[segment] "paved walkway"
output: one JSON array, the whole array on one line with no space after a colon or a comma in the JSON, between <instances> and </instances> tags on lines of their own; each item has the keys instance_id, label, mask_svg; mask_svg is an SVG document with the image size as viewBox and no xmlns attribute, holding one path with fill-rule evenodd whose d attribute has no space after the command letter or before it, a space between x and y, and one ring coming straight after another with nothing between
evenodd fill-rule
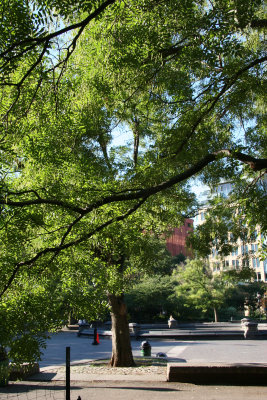
<instances>
[{"instance_id":1,"label":"paved walkway","mask_svg":"<svg viewBox=\"0 0 267 400\"><path fill-rule=\"evenodd\" d=\"M267 363L267 341L263 340L248 340L202 341L173 341L151 340L150 342L152 349L152 356L156 356L159 351L167 354L169 361L185 362L192 361L199 362L197 361L218 362ZM111 355L111 339L101 339L99 346L92 346L93 339L85 336L78 337L75 332L67 331L53 335L51 340L48 343L47 348L44 352L43 360L39 363L41 368L63 365L65 362L65 347L71 346L71 361L74 363L80 362L81 363L96 359L108 359ZM140 356L140 349L141 341L132 340L132 347L134 356Z\"/></svg>"},{"instance_id":2,"label":"paved walkway","mask_svg":"<svg viewBox=\"0 0 267 400\"><path fill-rule=\"evenodd\" d=\"M234 400L267 400L267 386L260 387L256 386L210 386L179 383L170 383L166 382L165 368L151 369L138 374L120 369L116 371L105 370L89 373L88 364L90 360L102 358L109 358L111 354L111 340L105 339L101 340L98 346L92 346L92 338L84 337L77 337L75 332L66 331L52 336L44 353L44 357L40 364L41 370L41 376L34 376L39 381L32 381L11 383L7 388L1 388L0 395L0 400L65 400L65 375L63 366L65 361L65 347L70 345L72 366L71 371L71 400L77 400L78 396L83 400L120 400L124 399L133 400L140 398L144 400L156 400L160 399L177 400ZM168 356L168 360L180 362L206 362L210 361L225 362L244 362L267 363L267 344L265 340L236 341L215 341L150 341L152 348L152 356L159 352L164 352ZM132 341L133 352L135 356L140 355L140 341Z\"/></svg>"},{"instance_id":3,"label":"paved walkway","mask_svg":"<svg viewBox=\"0 0 267 400\"><path fill-rule=\"evenodd\" d=\"M216 386L198 385L179 383L155 382L142 382L138 381L132 382L125 380L118 382L103 381L93 382L86 382L74 381L71 385L71 400L77 400L79 395L82 400L135 400L139 399L144 400L225 400L267 400L267 387L256 387L252 386L248 387L240 386ZM65 390L63 381L57 382L24 382L11 385L6 389L2 389L0 396L0 400L65 400Z\"/></svg>"}]
</instances>

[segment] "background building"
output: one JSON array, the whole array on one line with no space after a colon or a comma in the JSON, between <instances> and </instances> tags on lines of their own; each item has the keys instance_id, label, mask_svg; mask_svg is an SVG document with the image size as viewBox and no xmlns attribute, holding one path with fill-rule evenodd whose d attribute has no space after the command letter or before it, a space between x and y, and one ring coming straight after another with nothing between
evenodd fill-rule
<instances>
[{"instance_id":1,"label":"background building","mask_svg":"<svg viewBox=\"0 0 267 400\"><path fill-rule=\"evenodd\" d=\"M166 245L168 250L172 256L175 256L179 254L183 254L186 257L192 257L192 250L186 246L186 240L189 234L193 229L193 219L185 219L184 225L178 228L173 228L171 231L173 232L171 236L166 239Z\"/></svg>"},{"instance_id":2,"label":"background building","mask_svg":"<svg viewBox=\"0 0 267 400\"><path fill-rule=\"evenodd\" d=\"M208 258L209 263L214 273L229 269L240 269L244 267L248 267L253 268L256 274L256 280L267 282L267 258L261 259L260 252L261 247L267 243L267 239L261 232L260 226L257 226L250 238L245 241L239 238L235 244L234 250L227 256L222 256L218 254L218 251L215 246L212 249L211 253ZM230 182L224 182L217 186L210 195L212 196L219 195L227 197L233 188L232 183ZM204 205L199 211L198 214L195 218L195 224L198 225L204 223L206 214L208 211L208 207ZM229 231L228 238L230 244L232 240L232 235Z\"/></svg>"}]
</instances>

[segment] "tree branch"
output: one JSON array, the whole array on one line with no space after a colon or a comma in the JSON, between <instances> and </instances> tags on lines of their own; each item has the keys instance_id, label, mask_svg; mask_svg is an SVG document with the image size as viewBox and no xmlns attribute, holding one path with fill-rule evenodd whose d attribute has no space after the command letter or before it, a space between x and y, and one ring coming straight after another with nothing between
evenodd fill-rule
<instances>
[{"instance_id":1,"label":"tree branch","mask_svg":"<svg viewBox=\"0 0 267 400\"><path fill-rule=\"evenodd\" d=\"M174 156L178 155L181 152L188 141L194 134L196 130L199 125L204 119L215 107L219 100L234 84L239 78L241 75L257 65L267 61L267 56L263 57L255 60L239 70L231 77L228 79L222 88L217 95L210 100L209 103L212 102L211 103L207 109L202 112L196 121L193 125L191 130L187 137L184 139L176 151L175 150Z\"/></svg>"},{"instance_id":2,"label":"tree branch","mask_svg":"<svg viewBox=\"0 0 267 400\"><path fill-rule=\"evenodd\" d=\"M117 0L107 0L93 12L80 22L76 23L52 33L45 36L35 38L29 37L21 41L16 42L7 49L4 52L0 53L0 57L4 57L17 48L21 47L28 44L32 44L31 49L35 46L49 41L66 33L74 30L80 28L84 28L94 19L98 16L109 6L115 3Z\"/></svg>"},{"instance_id":3,"label":"tree branch","mask_svg":"<svg viewBox=\"0 0 267 400\"><path fill-rule=\"evenodd\" d=\"M61 200L50 199L46 199L39 197L37 199L33 199L18 201L9 200L7 197L3 197L1 198L0 199L0 204L18 208L20 207L24 207L36 205L46 204L51 205L58 206L65 209L76 212L80 214L84 214L85 213L85 209L81 207L76 206ZM10 194L19 196L23 193L17 192L19 193L13 192Z\"/></svg>"},{"instance_id":4,"label":"tree branch","mask_svg":"<svg viewBox=\"0 0 267 400\"><path fill-rule=\"evenodd\" d=\"M139 130L140 122L137 116L133 120L133 128L134 144L133 157L135 169L137 166L138 160L139 144L140 134Z\"/></svg>"},{"instance_id":5,"label":"tree branch","mask_svg":"<svg viewBox=\"0 0 267 400\"><path fill-rule=\"evenodd\" d=\"M217 152L209 154L204 157L199 161L185 171L177 175L166 181L152 187L140 190L135 193L124 193L105 197L96 202L89 205L86 209L82 209L82 214L70 225L63 236L59 245L54 247L49 247L41 251L29 260L17 263L15 266L12 274L4 288L0 294L0 297L6 292L14 280L21 267L26 266L32 266L35 262L46 254L53 253L52 260L62 251L79 244L87 240L110 225L114 223L125 219L132 214L151 196L169 188L195 175L204 169L209 164L214 161L219 157L231 157L240 161L250 166L254 171L267 170L267 159L258 159L240 152L233 151L229 149L223 149ZM65 239L72 229L75 224L80 221L82 217L93 210L101 207L101 206L115 202L129 201L130 200L139 200L138 203L124 214L108 220L87 234L77 239L67 243L64 243ZM49 200L42 200L47 204L52 204L62 206L65 204L59 201L49 203ZM31 200L31 204L41 204L42 199ZM80 208L75 208L74 206L70 209L81 210ZM29 202L24 202L24 205L29 205ZM16 202L12 202L12 206L16 204ZM17 202L22 206L22 202Z\"/></svg>"},{"instance_id":6,"label":"tree branch","mask_svg":"<svg viewBox=\"0 0 267 400\"><path fill-rule=\"evenodd\" d=\"M259 19L257 20L252 20L250 25L251 25L252 28L267 28L267 19Z\"/></svg>"},{"instance_id":7,"label":"tree branch","mask_svg":"<svg viewBox=\"0 0 267 400\"><path fill-rule=\"evenodd\" d=\"M146 200L146 198L142 198L136 205L130 209L124 214L114 218L110 219L96 228L92 231L84 235L77 239L72 241L65 244L62 238L60 245L53 247L49 247L37 253L35 256L28 260L20 262L16 264L10 277L8 281L0 294L0 299L9 288L13 282L21 268L27 266L31 267L32 265L42 257L47 254L52 253L54 254L50 262L51 263L54 258L62 251L79 244L87 240L97 233L103 230L103 229L116 222L122 221L135 212L139 208L141 207Z\"/></svg>"},{"instance_id":8,"label":"tree branch","mask_svg":"<svg viewBox=\"0 0 267 400\"><path fill-rule=\"evenodd\" d=\"M17 95L4 117L5 119L17 102L20 96L20 89L25 81L42 61L49 46L51 40L73 30L80 28L77 34L75 35L67 49L67 54L65 58L57 64L56 68L63 64L63 66L58 80L60 79L66 64L75 49L77 41L85 28L91 21L97 17L109 6L115 3L117 0L106 0L104 3L82 21L47 35L35 38L29 37L21 41L16 42L0 54L0 58L5 60L0 69L2 70L15 59L19 59L38 46L44 43L44 47L37 59L23 76L18 83L8 82L2 82L0 86L15 86L17 89ZM29 44L29 46L14 54L15 50ZM46 72L52 71L49 68ZM11 55L7 57L10 53Z\"/></svg>"},{"instance_id":9,"label":"tree branch","mask_svg":"<svg viewBox=\"0 0 267 400\"><path fill-rule=\"evenodd\" d=\"M143 198L147 198L153 195L169 188L194 176L203 170L206 166L215 161L220 157L230 157L235 159L250 166L254 171L267 170L267 159L258 159L252 156L239 152L228 149L221 149L223 150L208 154L196 163L183 172L174 176L168 180L147 188L138 190L133 192L130 188L127 192L116 193L112 195L106 196L90 204L84 208L73 205L60 200L50 199L44 199L40 198L36 199L21 201L11 201L6 198L0 200L0 204L16 207L22 207L43 204L55 205L78 213L82 215L86 215L92 211L108 204L125 201L136 200Z\"/></svg>"}]
</instances>

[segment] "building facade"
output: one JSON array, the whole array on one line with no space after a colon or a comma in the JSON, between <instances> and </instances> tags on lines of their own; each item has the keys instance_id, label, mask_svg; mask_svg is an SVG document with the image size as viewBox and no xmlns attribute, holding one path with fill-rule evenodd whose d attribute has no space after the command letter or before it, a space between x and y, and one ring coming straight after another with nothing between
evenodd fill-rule
<instances>
[{"instance_id":1,"label":"building facade","mask_svg":"<svg viewBox=\"0 0 267 400\"><path fill-rule=\"evenodd\" d=\"M233 269L238 270L245 267L251 267L255 272L257 281L262 281L267 282L267 259L262 259L260 252L263 245L266 245L267 241L261 232L260 226L257 226L255 230L248 240L242 240L239 238L234 244L233 242L234 247L233 251L227 256L220 256L215 246L212 249L211 253L208 258L209 264L214 273L218 273L225 270ZM214 191L215 195L220 195L227 197L233 188L231 182L226 182L219 185ZM195 219L196 225L204 223L206 214L208 211L207 207L203 206L199 211ZM228 234L228 240L230 244L233 238L230 231Z\"/></svg>"},{"instance_id":2,"label":"building facade","mask_svg":"<svg viewBox=\"0 0 267 400\"><path fill-rule=\"evenodd\" d=\"M232 252L227 256L221 257L215 247L212 248L212 251L208 258L211 267L214 273L226 270L233 269L239 270L240 269L246 267L252 268L255 272L257 281L262 281L267 282L267 259L261 259L259 252L261 246L264 239L261 234L259 228L255 233L254 239L245 242L238 239L234 248ZM229 233L229 242L231 242L231 233Z\"/></svg>"},{"instance_id":3,"label":"building facade","mask_svg":"<svg viewBox=\"0 0 267 400\"><path fill-rule=\"evenodd\" d=\"M185 219L184 223L181 227L172 229L172 235L167 238L166 241L166 245L168 250L172 256L175 256L179 254L183 254L186 257L192 258L192 251L191 249L187 247L186 242L188 236L193 229L193 219L189 219Z\"/></svg>"}]
</instances>

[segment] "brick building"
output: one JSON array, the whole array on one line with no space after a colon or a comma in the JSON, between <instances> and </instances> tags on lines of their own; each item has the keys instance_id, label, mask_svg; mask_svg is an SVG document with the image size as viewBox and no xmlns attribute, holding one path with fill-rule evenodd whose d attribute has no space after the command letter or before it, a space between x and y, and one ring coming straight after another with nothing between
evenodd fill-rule
<instances>
[{"instance_id":1,"label":"brick building","mask_svg":"<svg viewBox=\"0 0 267 400\"><path fill-rule=\"evenodd\" d=\"M186 257L192 257L192 251L191 249L187 247L186 242L187 237L189 233L193 230L193 219L185 219L184 225L178 228L173 228L172 231L173 232L171 236L169 236L166 240L166 245L168 250L172 256L175 256L179 254L183 254Z\"/></svg>"}]
</instances>

